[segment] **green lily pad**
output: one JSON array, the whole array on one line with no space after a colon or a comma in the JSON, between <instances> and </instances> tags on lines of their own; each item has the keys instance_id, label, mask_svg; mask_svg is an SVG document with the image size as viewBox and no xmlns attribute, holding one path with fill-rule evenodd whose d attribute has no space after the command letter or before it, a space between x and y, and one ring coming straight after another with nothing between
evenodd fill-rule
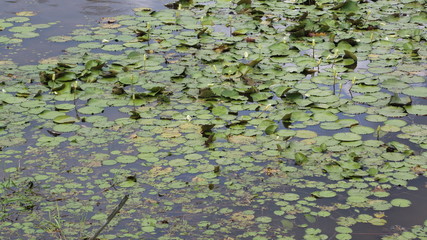
<instances>
[{"instance_id":1,"label":"green lily pad","mask_svg":"<svg viewBox=\"0 0 427 240\"><path fill-rule=\"evenodd\" d=\"M56 123L61 123L59 124L68 123L73 123L77 121L77 119L73 117L65 115L60 115L56 117L52 120Z\"/></svg>"},{"instance_id":2,"label":"green lily pad","mask_svg":"<svg viewBox=\"0 0 427 240\"><path fill-rule=\"evenodd\" d=\"M104 108L93 106L88 106L80 108L77 110L79 113L91 115L94 114L98 114L104 111Z\"/></svg>"},{"instance_id":3,"label":"green lily pad","mask_svg":"<svg viewBox=\"0 0 427 240\"><path fill-rule=\"evenodd\" d=\"M328 190L325 190L321 191L316 191L311 194L314 196L320 198L331 198L336 196L337 195L336 192Z\"/></svg>"},{"instance_id":4,"label":"green lily pad","mask_svg":"<svg viewBox=\"0 0 427 240\"><path fill-rule=\"evenodd\" d=\"M19 33L27 32L31 32L37 29L35 27L27 26L16 26L18 27L13 27L9 29L9 31Z\"/></svg>"},{"instance_id":5,"label":"green lily pad","mask_svg":"<svg viewBox=\"0 0 427 240\"><path fill-rule=\"evenodd\" d=\"M387 117L379 115L369 115L365 117L366 120L372 122L385 122L387 119Z\"/></svg>"},{"instance_id":6,"label":"green lily pad","mask_svg":"<svg viewBox=\"0 0 427 240\"><path fill-rule=\"evenodd\" d=\"M39 117L43 118L44 119L52 119L52 120L59 116L61 116L66 115L62 112L46 110L44 111L40 114L39 113Z\"/></svg>"},{"instance_id":7,"label":"green lily pad","mask_svg":"<svg viewBox=\"0 0 427 240\"><path fill-rule=\"evenodd\" d=\"M313 118L314 120L322 122L323 121L334 121L338 120L338 116L337 116L331 112L327 111L323 111L325 112L315 113L313 116Z\"/></svg>"},{"instance_id":8,"label":"green lily pad","mask_svg":"<svg viewBox=\"0 0 427 240\"><path fill-rule=\"evenodd\" d=\"M411 205L411 201L406 199L396 198L390 201L391 205L395 206L396 207L409 207Z\"/></svg>"},{"instance_id":9,"label":"green lily pad","mask_svg":"<svg viewBox=\"0 0 427 240\"><path fill-rule=\"evenodd\" d=\"M402 161L405 157L405 155L401 153L395 152L385 152L387 153L383 153L381 156L386 159L390 161Z\"/></svg>"},{"instance_id":10,"label":"green lily pad","mask_svg":"<svg viewBox=\"0 0 427 240\"><path fill-rule=\"evenodd\" d=\"M338 108L341 111L348 114L361 114L367 111L366 107L358 105L354 105L346 104L348 105L343 105Z\"/></svg>"},{"instance_id":11,"label":"green lily pad","mask_svg":"<svg viewBox=\"0 0 427 240\"><path fill-rule=\"evenodd\" d=\"M175 160L171 160L169 163L170 166L174 167L185 166L189 164L189 162L187 160L183 159L173 159Z\"/></svg>"},{"instance_id":12,"label":"green lily pad","mask_svg":"<svg viewBox=\"0 0 427 240\"><path fill-rule=\"evenodd\" d=\"M354 126L350 128L350 130L352 133L361 134L371 134L375 132L375 129L374 129L370 127L358 125L356 126Z\"/></svg>"},{"instance_id":13,"label":"green lily pad","mask_svg":"<svg viewBox=\"0 0 427 240\"><path fill-rule=\"evenodd\" d=\"M427 87L412 87L414 88L409 88L403 89L402 93L409 95L409 96L420 97L427 97Z\"/></svg>"},{"instance_id":14,"label":"green lily pad","mask_svg":"<svg viewBox=\"0 0 427 240\"><path fill-rule=\"evenodd\" d=\"M377 101L378 100L375 96L369 95L358 95L353 97L353 101L361 103L372 103Z\"/></svg>"},{"instance_id":15,"label":"green lily pad","mask_svg":"<svg viewBox=\"0 0 427 240\"><path fill-rule=\"evenodd\" d=\"M301 197L297 194L293 193L286 193L281 196L281 197L283 200L290 201L295 201L299 199Z\"/></svg>"},{"instance_id":16,"label":"green lily pad","mask_svg":"<svg viewBox=\"0 0 427 240\"><path fill-rule=\"evenodd\" d=\"M19 38L34 38L40 36L40 34L35 32L20 32L13 34L14 37Z\"/></svg>"},{"instance_id":17,"label":"green lily pad","mask_svg":"<svg viewBox=\"0 0 427 240\"><path fill-rule=\"evenodd\" d=\"M228 113L228 109L226 107L222 106L217 106L212 109L212 113L217 116L227 115Z\"/></svg>"},{"instance_id":18,"label":"green lily pad","mask_svg":"<svg viewBox=\"0 0 427 240\"><path fill-rule=\"evenodd\" d=\"M410 114L426 116L427 114L427 105L412 105L410 106L405 106L405 110Z\"/></svg>"},{"instance_id":19,"label":"green lily pad","mask_svg":"<svg viewBox=\"0 0 427 240\"><path fill-rule=\"evenodd\" d=\"M317 133L313 131L309 130L297 130L295 136L299 138L313 138L317 136Z\"/></svg>"},{"instance_id":20,"label":"green lily pad","mask_svg":"<svg viewBox=\"0 0 427 240\"><path fill-rule=\"evenodd\" d=\"M255 220L255 221L263 223L269 223L273 220L272 219L271 217L263 216L261 217L257 217Z\"/></svg>"},{"instance_id":21,"label":"green lily pad","mask_svg":"<svg viewBox=\"0 0 427 240\"><path fill-rule=\"evenodd\" d=\"M334 139L341 141L348 142L361 140L362 137L358 134L354 133L345 132L343 133L337 133L333 135Z\"/></svg>"},{"instance_id":22,"label":"green lily pad","mask_svg":"<svg viewBox=\"0 0 427 240\"><path fill-rule=\"evenodd\" d=\"M135 156L125 155L121 156L118 156L115 160L116 162L121 163L133 163L137 161L139 159Z\"/></svg>"},{"instance_id":23,"label":"green lily pad","mask_svg":"<svg viewBox=\"0 0 427 240\"><path fill-rule=\"evenodd\" d=\"M378 110L378 113L384 116L389 117L402 117L407 115L404 111L404 109L400 107L388 106L386 107L384 107Z\"/></svg>"},{"instance_id":24,"label":"green lily pad","mask_svg":"<svg viewBox=\"0 0 427 240\"><path fill-rule=\"evenodd\" d=\"M54 131L59 132L66 133L70 132L74 132L80 129L80 127L79 125L71 124L60 124L53 127L53 129Z\"/></svg>"}]
</instances>

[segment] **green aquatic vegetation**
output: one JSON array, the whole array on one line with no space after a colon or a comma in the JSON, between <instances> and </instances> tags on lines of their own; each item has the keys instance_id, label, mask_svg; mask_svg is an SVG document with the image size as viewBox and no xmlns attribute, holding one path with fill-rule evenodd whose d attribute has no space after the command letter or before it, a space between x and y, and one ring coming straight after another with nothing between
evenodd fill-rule
<instances>
[{"instance_id":1,"label":"green aquatic vegetation","mask_svg":"<svg viewBox=\"0 0 427 240\"><path fill-rule=\"evenodd\" d=\"M114 22L72 31L69 35L49 38L53 43L68 41L67 54L41 64L23 66L1 61L0 126L1 170L15 185L5 181L2 187L2 219L19 216L14 225L4 220L0 225L0 236L22 235L39 237L88 238L100 228L100 238L193 238L325 239L335 236L339 239L355 239L354 228L359 223L390 227L388 214L399 208L422 208L414 202L399 195L402 191L424 194L418 183L426 174L427 130L421 119L425 116L425 78L422 71L425 64L425 14L419 12L421 1L405 1L395 6L383 1L293 1L222 0L214 1L177 1L165 10L136 9L134 16L117 16ZM0 29L16 34L37 33L38 26L30 25L31 15L0 20ZM127 203L114 218L109 218L106 210L115 208L123 196L129 196ZM401 235L423 237L423 226L416 225ZM14 42L11 35L0 36L1 43ZM41 228L37 224L36 213L44 220ZM326 228L319 222L331 222ZM30 190L26 183L34 184Z\"/></svg>"}]
</instances>

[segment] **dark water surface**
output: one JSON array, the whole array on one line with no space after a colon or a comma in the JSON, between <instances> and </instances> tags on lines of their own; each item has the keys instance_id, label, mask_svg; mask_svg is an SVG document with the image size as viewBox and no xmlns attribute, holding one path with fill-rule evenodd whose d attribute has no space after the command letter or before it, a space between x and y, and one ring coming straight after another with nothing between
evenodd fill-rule
<instances>
[{"instance_id":1,"label":"dark water surface","mask_svg":"<svg viewBox=\"0 0 427 240\"><path fill-rule=\"evenodd\" d=\"M57 23L48 28L37 30L40 36L36 38L25 39L19 47L13 47L13 51L4 44L0 44L0 60L11 60L18 64L34 64L44 58L60 55L63 50L71 45L68 43L64 44L54 43L47 41L48 37L62 35L69 33L74 29L84 26L94 26L104 18L133 13L132 9L142 7L157 10L165 8L164 4L172 1L166 0L71 0L0 0L0 18L5 18L16 17L16 13L24 11L32 11L37 14L31 17L31 24L40 24ZM0 35L7 34L4 30Z\"/></svg>"}]
</instances>

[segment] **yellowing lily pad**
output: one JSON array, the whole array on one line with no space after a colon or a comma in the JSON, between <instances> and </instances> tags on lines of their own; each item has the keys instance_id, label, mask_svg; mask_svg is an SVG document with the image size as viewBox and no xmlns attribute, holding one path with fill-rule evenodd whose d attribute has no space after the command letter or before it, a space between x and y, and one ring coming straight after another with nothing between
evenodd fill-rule
<instances>
[{"instance_id":1,"label":"yellowing lily pad","mask_svg":"<svg viewBox=\"0 0 427 240\"><path fill-rule=\"evenodd\" d=\"M317 133L313 131L309 130L297 130L295 136L299 138L315 138L317 135Z\"/></svg>"},{"instance_id":2,"label":"yellowing lily pad","mask_svg":"<svg viewBox=\"0 0 427 240\"><path fill-rule=\"evenodd\" d=\"M34 16L37 14L33 11L20 11L22 12L17 12L16 15L19 16Z\"/></svg>"}]
</instances>

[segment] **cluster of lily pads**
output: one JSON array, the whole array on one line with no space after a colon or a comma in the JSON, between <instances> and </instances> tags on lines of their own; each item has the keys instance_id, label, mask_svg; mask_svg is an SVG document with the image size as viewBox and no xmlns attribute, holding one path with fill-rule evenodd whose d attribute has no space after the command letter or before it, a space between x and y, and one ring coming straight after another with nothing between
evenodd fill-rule
<instances>
[{"instance_id":1,"label":"cluster of lily pads","mask_svg":"<svg viewBox=\"0 0 427 240\"><path fill-rule=\"evenodd\" d=\"M333 1L323 0L291 1L231 0L180 0L164 10L135 9L135 16L126 15L105 19L98 27L75 29L68 35L48 38L52 42L76 42L75 46L66 49L67 55L43 60L37 65L20 66L8 61L0 62L1 77L0 152L2 168L0 190L0 235L5 238L37 239L51 237L75 239L89 237L104 224L109 214L127 193L130 199L101 235L102 239L194 239L355 239L353 229L360 224L389 227L382 239L414 239L427 237L426 222L419 222L401 231L393 230L387 224L388 210L411 206L412 201L398 196L403 190L425 195L425 186L415 184L413 180L425 179L427 164L427 127L423 122L426 114L426 15L424 1L406 0L391 4L387 1ZM30 25L12 27L14 19L5 19L0 21L2 31L35 27ZM0 42L12 42L0 36Z\"/></svg>"}]
</instances>

